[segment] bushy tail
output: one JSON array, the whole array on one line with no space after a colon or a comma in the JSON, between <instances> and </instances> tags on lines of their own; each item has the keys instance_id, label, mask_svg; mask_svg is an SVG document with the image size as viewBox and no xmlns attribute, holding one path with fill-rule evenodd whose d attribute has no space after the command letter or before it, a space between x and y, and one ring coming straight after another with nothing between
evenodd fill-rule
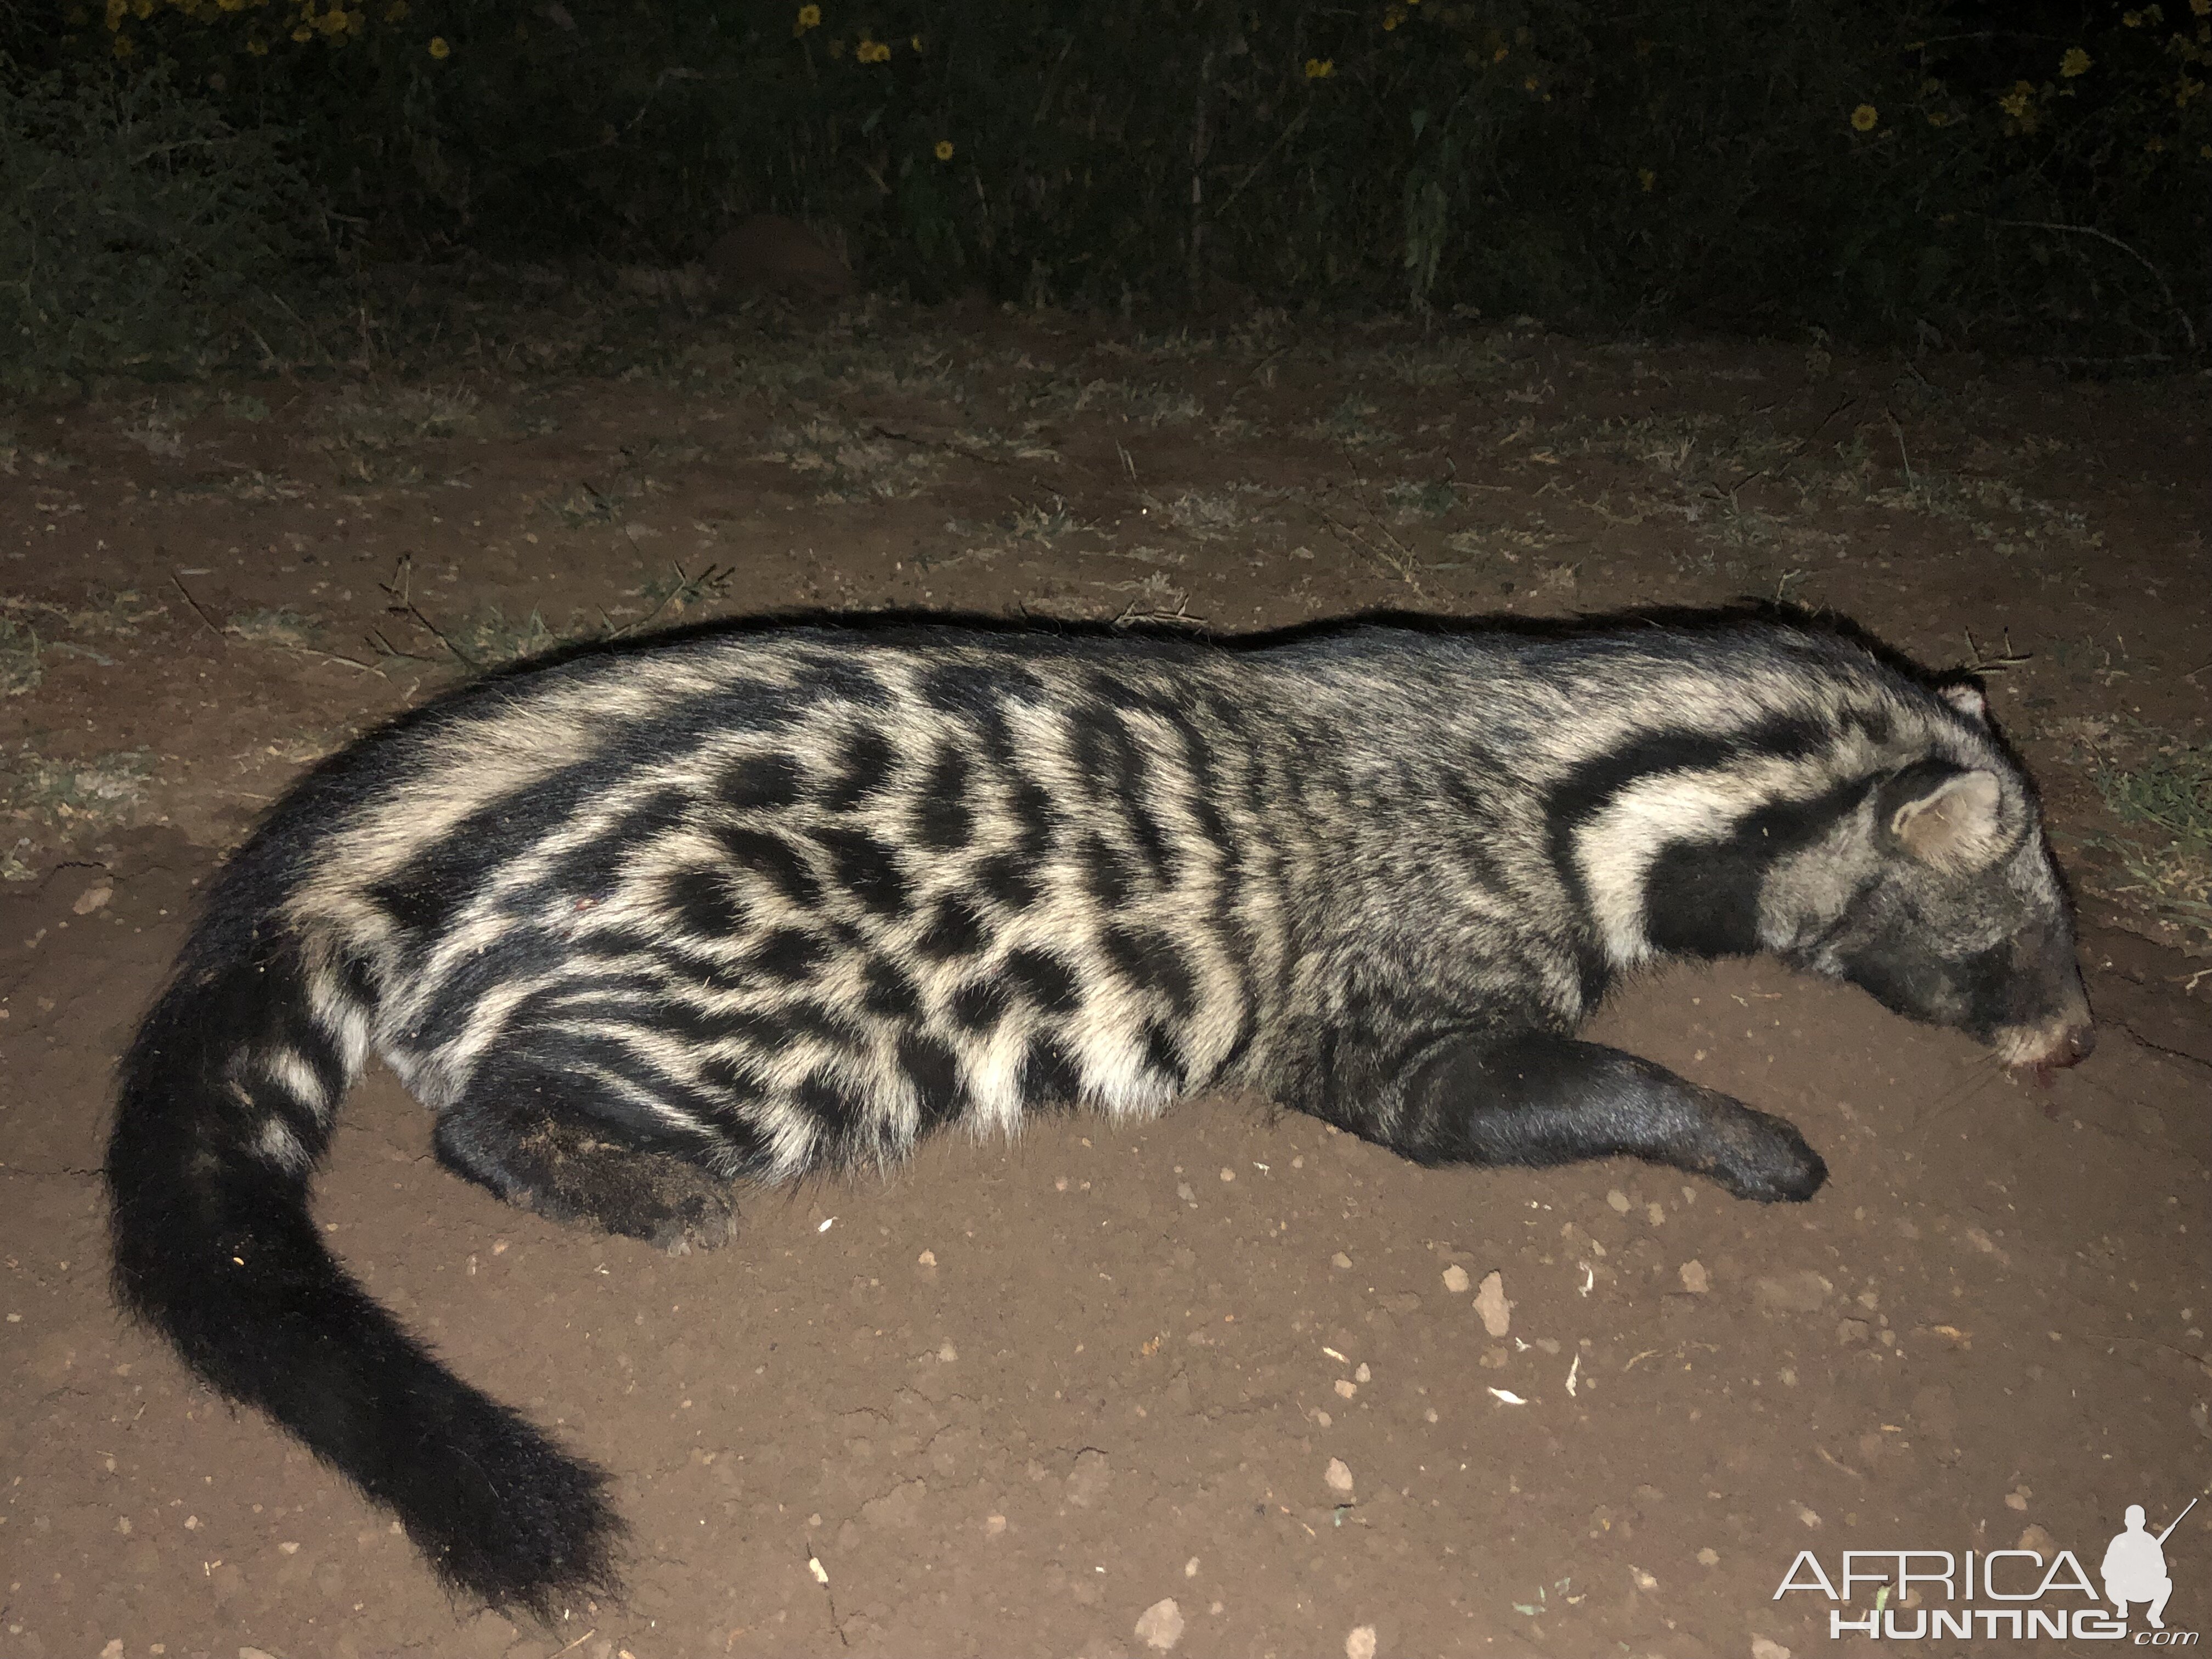
<instances>
[{"instance_id":1,"label":"bushy tail","mask_svg":"<svg viewBox=\"0 0 2212 1659\"><path fill-rule=\"evenodd\" d=\"M299 946L276 926L225 918L219 900L123 1062L119 1109L106 1160L118 1294L125 1306L169 1337L193 1370L229 1398L259 1407L398 1518L441 1576L458 1589L547 1614L568 1595L611 1588L619 1524L605 1497L606 1475L562 1449L523 1417L459 1380L363 1292L326 1249L309 1214L310 1178L329 1142L334 1107L359 1064L365 1012L328 987L313 997Z\"/></svg>"}]
</instances>

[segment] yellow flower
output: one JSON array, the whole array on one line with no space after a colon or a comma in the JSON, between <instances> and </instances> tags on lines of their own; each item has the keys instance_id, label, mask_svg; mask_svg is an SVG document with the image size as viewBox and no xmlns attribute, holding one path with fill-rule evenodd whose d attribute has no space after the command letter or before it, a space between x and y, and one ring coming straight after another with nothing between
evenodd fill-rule
<instances>
[{"instance_id":1,"label":"yellow flower","mask_svg":"<svg viewBox=\"0 0 2212 1659\"><path fill-rule=\"evenodd\" d=\"M922 37L919 33L910 36L909 44L912 51L918 54L924 51Z\"/></svg>"},{"instance_id":2,"label":"yellow flower","mask_svg":"<svg viewBox=\"0 0 2212 1659\"><path fill-rule=\"evenodd\" d=\"M432 38L428 49L430 56L434 59L442 60L449 56L451 49L448 43L443 36Z\"/></svg>"},{"instance_id":3,"label":"yellow flower","mask_svg":"<svg viewBox=\"0 0 2212 1659\"><path fill-rule=\"evenodd\" d=\"M317 19L316 26L326 37L343 33L349 26L349 15L342 9L335 9Z\"/></svg>"},{"instance_id":4,"label":"yellow flower","mask_svg":"<svg viewBox=\"0 0 2212 1659\"><path fill-rule=\"evenodd\" d=\"M2193 14L2201 16L2212 15L2212 0L2191 0L2191 9Z\"/></svg>"},{"instance_id":5,"label":"yellow flower","mask_svg":"<svg viewBox=\"0 0 2212 1659\"><path fill-rule=\"evenodd\" d=\"M827 48L828 55L834 59L841 59L844 54L845 44L841 39L834 39L830 41Z\"/></svg>"},{"instance_id":6,"label":"yellow flower","mask_svg":"<svg viewBox=\"0 0 2212 1659\"><path fill-rule=\"evenodd\" d=\"M2141 27L2142 20L2141 12L2130 10L2124 13L2122 20L2124 26L2130 28L2137 28Z\"/></svg>"},{"instance_id":7,"label":"yellow flower","mask_svg":"<svg viewBox=\"0 0 2212 1659\"><path fill-rule=\"evenodd\" d=\"M933 153L937 160L942 161L950 161L956 151L953 143L948 139L940 139L934 146Z\"/></svg>"},{"instance_id":8,"label":"yellow flower","mask_svg":"<svg viewBox=\"0 0 2212 1659\"><path fill-rule=\"evenodd\" d=\"M267 42L257 37L250 39L246 44L246 49L250 55L259 56L265 56L269 49Z\"/></svg>"},{"instance_id":9,"label":"yellow flower","mask_svg":"<svg viewBox=\"0 0 2212 1659\"><path fill-rule=\"evenodd\" d=\"M112 44L112 54L118 58L129 58L135 51L135 44L128 35L118 33Z\"/></svg>"},{"instance_id":10,"label":"yellow flower","mask_svg":"<svg viewBox=\"0 0 2212 1659\"><path fill-rule=\"evenodd\" d=\"M1492 63L1503 63L1509 54L1510 47L1501 44L1496 48L1492 57Z\"/></svg>"},{"instance_id":11,"label":"yellow flower","mask_svg":"<svg viewBox=\"0 0 2212 1659\"><path fill-rule=\"evenodd\" d=\"M236 11L243 9L245 0L218 0L219 9L225 11Z\"/></svg>"},{"instance_id":12,"label":"yellow flower","mask_svg":"<svg viewBox=\"0 0 2212 1659\"><path fill-rule=\"evenodd\" d=\"M395 23L404 21L409 13L408 0L393 0L385 13L385 21L389 23Z\"/></svg>"},{"instance_id":13,"label":"yellow flower","mask_svg":"<svg viewBox=\"0 0 2212 1659\"><path fill-rule=\"evenodd\" d=\"M2010 93L1999 100L2000 108L2008 116L2016 120L2024 118L2035 90L2031 83L2023 80L2016 82Z\"/></svg>"},{"instance_id":14,"label":"yellow flower","mask_svg":"<svg viewBox=\"0 0 2212 1659\"><path fill-rule=\"evenodd\" d=\"M313 39L313 30L309 25L302 24L293 29L290 38L295 42L304 43Z\"/></svg>"},{"instance_id":15,"label":"yellow flower","mask_svg":"<svg viewBox=\"0 0 2212 1659\"><path fill-rule=\"evenodd\" d=\"M128 11L128 0L107 0L106 9L106 24L111 32L118 29Z\"/></svg>"},{"instance_id":16,"label":"yellow flower","mask_svg":"<svg viewBox=\"0 0 2212 1659\"><path fill-rule=\"evenodd\" d=\"M1317 80L1333 77L1335 72L1333 60L1310 57L1304 64L1304 76L1310 80Z\"/></svg>"},{"instance_id":17,"label":"yellow flower","mask_svg":"<svg viewBox=\"0 0 2212 1659\"><path fill-rule=\"evenodd\" d=\"M1533 92L1538 89L1539 82L1537 77L1532 75L1524 78L1524 90Z\"/></svg>"},{"instance_id":18,"label":"yellow flower","mask_svg":"<svg viewBox=\"0 0 2212 1659\"><path fill-rule=\"evenodd\" d=\"M2060 76L2069 78L2076 77L2087 72L2093 66L2094 59L2081 46L2069 47L2061 59Z\"/></svg>"},{"instance_id":19,"label":"yellow flower","mask_svg":"<svg viewBox=\"0 0 2212 1659\"><path fill-rule=\"evenodd\" d=\"M1871 104L1862 104L1854 110L1850 117L1850 124L1855 130L1861 132L1869 131L1877 125L1879 118L1878 110Z\"/></svg>"},{"instance_id":20,"label":"yellow flower","mask_svg":"<svg viewBox=\"0 0 2212 1659\"><path fill-rule=\"evenodd\" d=\"M856 56L859 61L864 63L878 63L887 62L892 54L889 45L864 37L857 48Z\"/></svg>"},{"instance_id":21,"label":"yellow flower","mask_svg":"<svg viewBox=\"0 0 2212 1659\"><path fill-rule=\"evenodd\" d=\"M1639 168L1638 174L1643 191L1648 193L1655 189L1657 176L1655 171L1649 167Z\"/></svg>"},{"instance_id":22,"label":"yellow flower","mask_svg":"<svg viewBox=\"0 0 2212 1659\"><path fill-rule=\"evenodd\" d=\"M794 33L802 33L821 25L822 18L820 8L817 4L810 3L801 6L798 10L794 27Z\"/></svg>"},{"instance_id":23,"label":"yellow flower","mask_svg":"<svg viewBox=\"0 0 2212 1659\"><path fill-rule=\"evenodd\" d=\"M2154 153L2162 152L2166 148L2162 136L2154 135L2146 141L2146 149Z\"/></svg>"}]
</instances>

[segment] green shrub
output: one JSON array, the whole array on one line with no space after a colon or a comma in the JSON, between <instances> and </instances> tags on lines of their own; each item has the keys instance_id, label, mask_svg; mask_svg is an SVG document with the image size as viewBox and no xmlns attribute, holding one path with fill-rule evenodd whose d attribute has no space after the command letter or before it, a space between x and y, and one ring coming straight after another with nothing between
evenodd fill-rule
<instances>
[{"instance_id":1,"label":"green shrub","mask_svg":"<svg viewBox=\"0 0 2212 1659\"><path fill-rule=\"evenodd\" d=\"M252 340L296 336L299 323L285 296L298 297L326 252L303 177L283 160L272 131L232 129L211 106L180 94L161 74L122 76L92 71L31 78L0 67L0 384L21 392L121 371L157 378L195 371Z\"/></svg>"},{"instance_id":2,"label":"green shrub","mask_svg":"<svg viewBox=\"0 0 2212 1659\"><path fill-rule=\"evenodd\" d=\"M317 186L391 248L672 259L697 253L734 216L775 210L840 228L868 280L933 298L979 283L998 297L1100 304L1245 293L1275 301L1476 307L1645 326L1684 319L1768 330L1803 324L1913 339L2067 342L2075 349L2183 356L2212 327L2212 0L2087 0L2079 10L2015 0L1870 0L1761 8L1719 0L1651 0L1632 9L1565 0L560 0L499 9L476 0L107 0L104 15L75 12L66 51L176 73L217 91L240 123L273 118L295 126Z\"/></svg>"}]
</instances>

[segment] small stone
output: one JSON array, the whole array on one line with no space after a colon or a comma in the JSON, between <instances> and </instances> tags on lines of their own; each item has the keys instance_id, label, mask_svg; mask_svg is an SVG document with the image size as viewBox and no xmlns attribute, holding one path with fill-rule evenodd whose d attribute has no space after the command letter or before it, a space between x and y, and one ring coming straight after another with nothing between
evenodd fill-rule
<instances>
[{"instance_id":1,"label":"small stone","mask_svg":"<svg viewBox=\"0 0 2212 1659\"><path fill-rule=\"evenodd\" d=\"M937 1357L940 1362L950 1364L957 1360L957 1352L955 1345L948 1339L941 1344L937 1352Z\"/></svg>"},{"instance_id":2,"label":"small stone","mask_svg":"<svg viewBox=\"0 0 2212 1659\"><path fill-rule=\"evenodd\" d=\"M1696 1559L1701 1565L1711 1567L1717 1565L1720 1559L1718 1553L1710 1547L1700 1548L1697 1553Z\"/></svg>"},{"instance_id":3,"label":"small stone","mask_svg":"<svg viewBox=\"0 0 2212 1659\"><path fill-rule=\"evenodd\" d=\"M985 1520L984 1529L988 1537L999 1537L1006 1532L1007 1526L1007 1519L1002 1513L988 1515Z\"/></svg>"},{"instance_id":4,"label":"small stone","mask_svg":"<svg viewBox=\"0 0 2212 1659\"><path fill-rule=\"evenodd\" d=\"M1362 1362L1356 1369L1353 1375L1353 1381L1364 1384L1371 1381L1371 1370L1368 1364Z\"/></svg>"},{"instance_id":5,"label":"small stone","mask_svg":"<svg viewBox=\"0 0 2212 1659\"><path fill-rule=\"evenodd\" d=\"M1103 1496L1111 1479L1110 1466L1104 1452L1093 1449L1085 1449L1078 1454L1066 1484L1065 1494L1068 1502L1079 1507L1091 1507Z\"/></svg>"},{"instance_id":6,"label":"small stone","mask_svg":"<svg viewBox=\"0 0 2212 1659\"><path fill-rule=\"evenodd\" d=\"M1354 1627L1346 1636L1344 1650L1347 1659L1375 1659L1378 1648L1377 1632L1373 1626L1364 1625Z\"/></svg>"},{"instance_id":7,"label":"small stone","mask_svg":"<svg viewBox=\"0 0 2212 1659\"><path fill-rule=\"evenodd\" d=\"M1313 1413L1315 1423L1325 1430L1332 1425L1333 1420L1330 1413L1324 1410L1316 1409Z\"/></svg>"},{"instance_id":8,"label":"small stone","mask_svg":"<svg viewBox=\"0 0 2212 1659\"><path fill-rule=\"evenodd\" d=\"M1493 1337L1503 1337L1509 1332L1511 1304L1504 1295L1500 1271L1493 1270L1484 1276L1476 1294L1474 1305L1487 1334Z\"/></svg>"},{"instance_id":9,"label":"small stone","mask_svg":"<svg viewBox=\"0 0 2212 1659\"><path fill-rule=\"evenodd\" d=\"M1832 1291L1832 1283L1820 1274L1809 1269L1759 1277L1753 1284L1753 1302L1762 1311L1805 1313L1817 1311Z\"/></svg>"},{"instance_id":10,"label":"small stone","mask_svg":"<svg viewBox=\"0 0 2212 1659\"><path fill-rule=\"evenodd\" d=\"M1194 1191L1188 1182L1177 1182L1176 1191L1178 1199L1188 1204L1195 1201Z\"/></svg>"},{"instance_id":11,"label":"small stone","mask_svg":"<svg viewBox=\"0 0 2212 1659\"><path fill-rule=\"evenodd\" d=\"M105 1644L100 1653L100 1659L121 1659L124 1653L124 1644L120 1638L112 1638Z\"/></svg>"},{"instance_id":12,"label":"small stone","mask_svg":"<svg viewBox=\"0 0 2212 1659\"><path fill-rule=\"evenodd\" d=\"M80 916L88 915L105 908L113 897L113 887L106 883L97 883L85 889L71 904L72 914Z\"/></svg>"},{"instance_id":13,"label":"small stone","mask_svg":"<svg viewBox=\"0 0 2212 1659\"><path fill-rule=\"evenodd\" d=\"M925 1249L917 1256L917 1265L927 1268L933 1268L939 1264L933 1250Z\"/></svg>"},{"instance_id":14,"label":"small stone","mask_svg":"<svg viewBox=\"0 0 2212 1659\"><path fill-rule=\"evenodd\" d=\"M288 1556L296 1554L301 1547L299 1542L287 1540L279 1543L278 1547L281 1553Z\"/></svg>"},{"instance_id":15,"label":"small stone","mask_svg":"<svg viewBox=\"0 0 2212 1659\"><path fill-rule=\"evenodd\" d=\"M2054 1557L2057 1549L2056 1540L2049 1532L2039 1524L2032 1523L2024 1529L2016 1543L2016 1548L2045 1557Z\"/></svg>"},{"instance_id":16,"label":"small stone","mask_svg":"<svg viewBox=\"0 0 2212 1659\"><path fill-rule=\"evenodd\" d=\"M2022 1486L2006 1494L2003 1501L2007 1507L2016 1511L2026 1511L2033 1492Z\"/></svg>"},{"instance_id":17,"label":"small stone","mask_svg":"<svg viewBox=\"0 0 2212 1659\"><path fill-rule=\"evenodd\" d=\"M1162 1651L1171 1650L1178 1644L1185 1628L1185 1621L1176 1600L1165 1597L1146 1609L1135 1623L1133 1633L1153 1650Z\"/></svg>"},{"instance_id":18,"label":"small stone","mask_svg":"<svg viewBox=\"0 0 2212 1659\"><path fill-rule=\"evenodd\" d=\"M1663 1225L1666 1220L1666 1213L1662 1206L1655 1201L1647 1205L1646 1209L1647 1218L1650 1224L1655 1227Z\"/></svg>"},{"instance_id":19,"label":"small stone","mask_svg":"<svg viewBox=\"0 0 2212 1659\"><path fill-rule=\"evenodd\" d=\"M1188 1559L1184 1565L1183 1571L1186 1578L1194 1578L1198 1574L1200 1564L1200 1558L1194 1556Z\"/></svg>"},{"instance_id":20,"label":"small stone","mask_svg":"<svg viewBox=\"0 0 2212 1659\"><path fill-rule=\"evenodd\" d=\"M1802 1523L1809 1528L1817 1529L1822 1526L1822 1519L1817 1512L1802 1504L1793 1505L1794 1512Z\"/></svg>"},{"instance_id":21,"label":"small stone","mask_svg":"<svg viewBox=\"0 0 2212 1659\"><path fill-rule=\"evenodd\" d=\"M1224 1167L1219 1171L1219 1178L1222 1182L1226 1183L1233 1182L1237 1178L1236 1171L1231 1168Z\"/></svg>"},{"instance_id":22,"label":"small stone","mask_svg":"<svg viewBox=\"0 0 2212 1659\"><path fill-rule=\"evenodd\" d=\"M1340 1496L1349 1496L1354 1489L1354 1479L1348 1467L1341 1459L1332 1458L1327 1466L1325 1473L1325 1481L1330 1491Z\"/></svg>"},{"instance_id":23,"label":"small stone","mask_svg":"<svg viewBox=\"0 0 2212 1659\"><path fill-rule=\"evenodd\" d=\"M1765 1637L1754 1637L1750 1644L1751 1659L1792 1659L1791 1650Z\"/></svg>"},{"instance_id":24,"label":"small stone","mask_svg":"<svg viewBox=\"0 0 2212 1659\"><path fill-rule=\"evenodd\" d=\"M1871 1328L1868 1322L1862 1320L1847 1318L1839 1322L1837 1328L1837 1335L1839 1341L1846 1344L1863 1342L1867 1340Z\"/></svg>"},{"instance_id":25,"label":"small stone","mask_svg":"<svg viewBox=\"0 0 2212 1659\"><path fill-rule=\"evenodd\" d=\"M1335 1393L1340 1397L1348 1400L1352 1399L1357 1393L1357 1384L1347 1379L1338 1379L1334 1385Z\"/></svg>"},{"instance_id":26,"label":"small stone","mask_svg":"<svg viewBox=\"0 0 2212 1659\"><path fill-rule=\"evenodd\" d=\"M1471 1281L1469 1276L1462 1266L1453 1264L1445 1269L1443 1275L1443 1283L1447 1290L1454 1294L1463 1293L1468 1290Z\"/></svg>"},{"instance_id":27,"label":"small stone","mask_svg":"<svg viewBox=\"0 0 2212 1659\"><path fill-rule=\"evenodd\" d=\"M1340 1270L1350 1269L1353 1265L1351 1258L1342 1251L1339 1251L1331 1257L1332 1266Z\"/></svg>"},{"instance_id":28,"label":"small stone","mask_svg":"<svg viewBox=\"0 0 2212 1659\"><path fill-rule=\"evenodd\" d=\"M1692 1260L1681 1265L1679 1270L1679 1277L1685 1291L1693 1294L1705 1294L1710 1289L1710 1278L1707 1270L1699 1261Z\"/></svg>"},{"instance_id":29,"label":"small stone","mask_svg":"<svg viewBox=\"0 0 2212 1659\"><path fill-rule=\"evenodd\" d=\"M1631 1208L1631 1201L1619 1188L1608 1190L1605 1201L1616 1213L1626 1215Z\"/></svg>"},{"instance_id":30,"label":"small stone","mask_svg":"<svg viewBox=\"0 0 2212 1659\"><path fill-rule=\"evenodd\" d=\"M1638 1589L1646 1591L1656 1590L1659 1582L1655 1576L1642 1569L1632 1567L1632 1578Z\"/></svg>"}]
</instances>

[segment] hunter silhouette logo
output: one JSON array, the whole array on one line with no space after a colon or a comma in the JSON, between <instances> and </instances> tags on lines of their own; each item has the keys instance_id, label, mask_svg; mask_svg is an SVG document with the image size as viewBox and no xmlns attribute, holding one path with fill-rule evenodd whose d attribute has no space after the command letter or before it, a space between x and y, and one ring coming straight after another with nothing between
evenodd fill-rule
<instances>
[{"instance_id":1,"label":"hunter silhouette logo","mask_svg":"<svg viewBox=\"0 0 2212 1659\"><path fill-rule=\"evenodd\" d=\"M2112 1601L2120 1620L2126 1620L2130 1602L2148 1602L2147 1621L2154 1631L2165 1629L2162 1615L2172 1588L2163 1556L2163 1545L2197 1500L2193 1498L2162 1532L2153 1536L2145 1530L2146 1512L2141 1504L2130 1504L2124 1512L2124 1530L2112 1538L2103 1558L2100 1571L2107 1599Z\"/></svg>"}]
</instances>

